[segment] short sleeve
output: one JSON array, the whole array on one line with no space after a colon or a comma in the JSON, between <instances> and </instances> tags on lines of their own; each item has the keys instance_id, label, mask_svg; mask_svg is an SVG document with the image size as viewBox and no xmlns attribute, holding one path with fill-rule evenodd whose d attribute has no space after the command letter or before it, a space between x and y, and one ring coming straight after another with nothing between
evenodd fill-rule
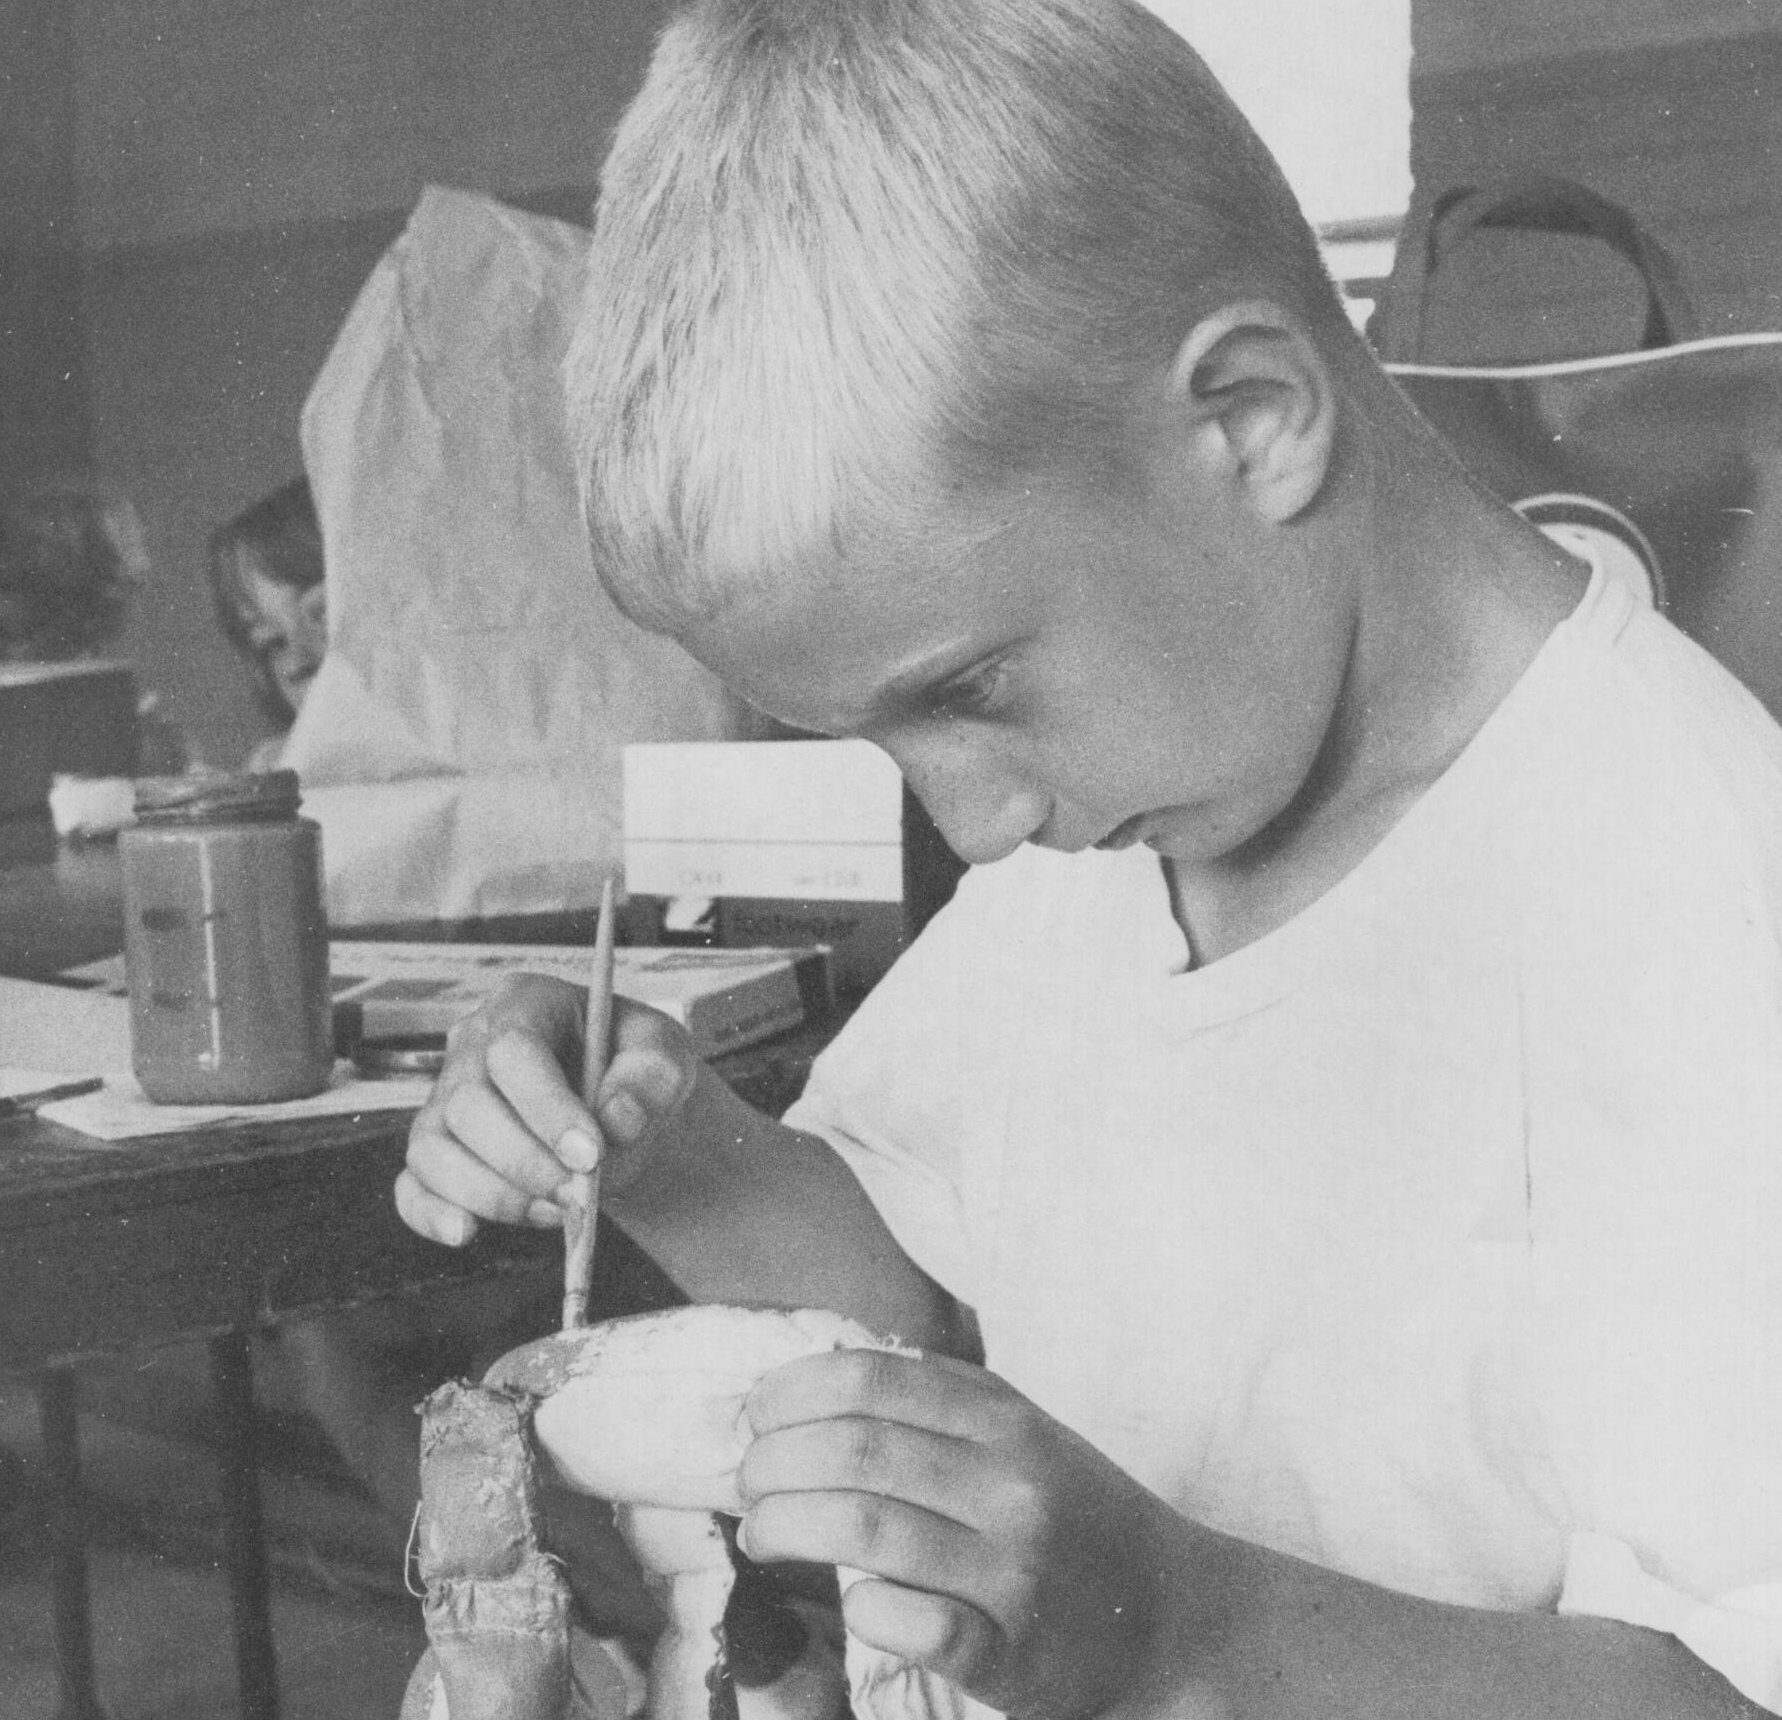
<instances>
[{"instance_id":1,"label":"short sleeve","mask_svg":"<svg viewBox=\"0 0 1782 1720\"><path fill-rule=\"evenodd\" d=\"M1661 1581L1644 1570L1631 1547L1611 1537L1589 1532L1573 1535L1567 1548L1564 1585L1557 1609L1563 1615L1581 1615L1616 1620L1672 1635L1749 1699L1782 1715L1782 1578L1700 1598Z\"/></svg>"},{"instance_id":2,"label":"short sleeve","mask_svg":"<svg viewBox=\"0 0 1782 1720\"><path fill-rule=\"evenodd\" d=\"M1007 984L1008 941L1000 930L1004 864L968 872L952 899L886 975L815 1065L803 1095L784 1121L826 1139L850 1167L906 1254L945 1289L968 1306L979 1305L978 1250L966 1184L974 1113L995 1056L986 1028L998 1018L998 991Z\"/></svg>"},{"instance_id":3,"label":"short sleeve","mask_svg":"<svg viewBox=\"0 0 1782 1720\"><path fill-rule=\"evenodd\" d=\"M1564 1001L1534 997L1530 1026L1553 1086L1532 1108L1546 1120L1530 1142L1530 1213L1534 1276L1547 1352L1546 1420L1570 1526L1561 1610L1616 1618L1670 1631L1753 1700L1782 1712L1782 1000L1782 956L1762 873L1718 807L1705 796L1677 809L1679 856L1670 870L1693 880L1690 891L1637 890L1643 866L1628 863L1592 897L1576 891L1566 926L1548 928L1569 987Z\"/></svg>"}]
</instances>

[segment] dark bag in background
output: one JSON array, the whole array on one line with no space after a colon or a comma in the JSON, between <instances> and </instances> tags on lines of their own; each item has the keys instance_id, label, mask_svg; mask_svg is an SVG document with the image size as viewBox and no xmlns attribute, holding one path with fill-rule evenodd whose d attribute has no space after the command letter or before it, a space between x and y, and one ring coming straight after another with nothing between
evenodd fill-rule
<instances>
[{"instance_id":1,"label":"dark bag in background","mask_svg":"<svg viewBox=\"0 0 1782 1720\"><path fill-rule=\"evenodd\" d=\"M1570 181L1533 176L1444 192L1413 211L1369 333L1389 372L1480 479L1539 523L1595 520L1656 566L1656 598L1671 618L1742 678L1777 716L1782 716L1782 332L1702 338L1681 274L1661 245L1625 209ZM1466 239L1484 226L1599 238L1629 260L1645 284L1648 314L1638 347L1607 356L1532 363L1443 365L1426 335L1436 273L1459 271Z\"/></svg>"}]
</instances>

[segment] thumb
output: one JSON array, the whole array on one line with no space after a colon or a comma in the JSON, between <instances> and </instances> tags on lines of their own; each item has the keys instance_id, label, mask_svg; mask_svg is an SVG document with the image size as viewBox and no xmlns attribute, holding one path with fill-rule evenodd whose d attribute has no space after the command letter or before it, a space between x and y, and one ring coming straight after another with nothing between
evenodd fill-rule
<instances>
[{"instance_id":1,"label":"thumb","mask_svg":"<svg viewBox=\"0 0 1782 1720\"><path fill-rule=\"evenodd\" d=\"M625 999L617 999L613 1027L614 1052L592 1106L613 1153L607 1172L621 1185L638 1167L639 1153L656 1131L675 1121L691 1092L701 1066L686 1030L663 1013Z\"/></svg>"},{"instance_id":2,"label":"thumb","mask_svg":"<svg viewBox=\"0 0 1782 1720\"><path fill-rule=\"evenodd\" d=\"M844 1587L843 1612L848 1631L871 1648L921 1666L968 1690L982 1691L992 1681L1002 1640L1000 1631L985 1614L965 1601L869 1577Z\"/></svg>"}]
</instances>

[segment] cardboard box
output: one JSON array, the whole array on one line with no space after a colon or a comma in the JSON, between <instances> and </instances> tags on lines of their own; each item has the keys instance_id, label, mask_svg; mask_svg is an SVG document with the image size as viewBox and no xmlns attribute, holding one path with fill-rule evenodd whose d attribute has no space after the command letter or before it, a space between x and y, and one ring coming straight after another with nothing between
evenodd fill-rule
<instances>
[{"instance_id":1,"label":"cardboard box","mask_svg":"<svg viewBox=\"0 0 1782 1720\"><path fill-rule=\"evenodd\" d=\"M961 870L884 752L861 740L642 744L625 748L625 881L639 935L655 942L679 936L733 946L827 945L837 991L855 996L870 988L947 897ZM688 931L676 934L676 919L688 921Z\"/></svg>"}]
</instances>

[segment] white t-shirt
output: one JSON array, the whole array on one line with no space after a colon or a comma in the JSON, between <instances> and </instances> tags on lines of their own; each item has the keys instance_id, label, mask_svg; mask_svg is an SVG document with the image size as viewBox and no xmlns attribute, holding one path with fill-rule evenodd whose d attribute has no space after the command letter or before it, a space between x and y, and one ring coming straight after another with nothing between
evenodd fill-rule
<instances>
[{"instance_id":1,"label":"white t-shirt","mask_svg":"<svg viewBox=\"0 0 1782 1720\"><path fill-rule=\"evenodd\" d=\"M1030 849L974 872L821 1060L791 1121L836 1145L914 1261L979 1314L989 1366L1182 1510L1211 1526L1398 1590L1470 1606L1593 1612L1675 1632L1761 1704L1782 1706L1782 730L1708 657L1601 574L1461 757L1353 873L1281 929L1192 972L1158 859L1145 849L1066 856Z\"/></svg>"}]
</instances>

